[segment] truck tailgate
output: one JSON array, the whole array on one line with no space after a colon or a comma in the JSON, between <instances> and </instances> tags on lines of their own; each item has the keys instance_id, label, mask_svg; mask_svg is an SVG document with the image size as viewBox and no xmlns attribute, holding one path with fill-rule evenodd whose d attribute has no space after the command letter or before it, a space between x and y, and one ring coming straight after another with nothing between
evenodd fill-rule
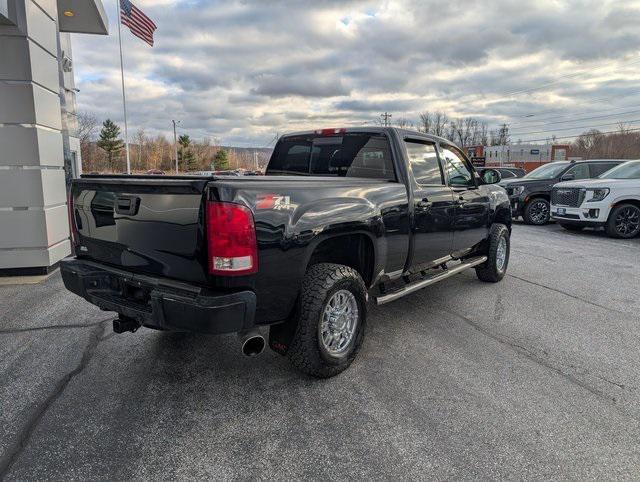
<instances>
[{"instance_id":1,"label":"truck tailgate","mask_svg":"<svg viewBox=\"0 0 640 482\"><path fill-rule=\"evenodd\" d=\"M76 254L80 257L102 262L131 271L161 276L189 282L202 283L206 282L206 249L204 239L203 194L208 181L204 179L174 178L115 177L87 177L73 181L72 192L72 202L77 234Z\"/></svg>"}]
</instances>

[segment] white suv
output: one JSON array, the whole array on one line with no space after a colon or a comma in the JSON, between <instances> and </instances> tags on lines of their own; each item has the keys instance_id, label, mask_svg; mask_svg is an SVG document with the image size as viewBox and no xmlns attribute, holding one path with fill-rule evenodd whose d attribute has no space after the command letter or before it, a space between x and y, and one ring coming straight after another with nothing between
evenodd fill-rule
<instances>
[{"instance_id":1,"label":"white suv","mask_svg":"<svg viewBox=\"0 0 640 482\"><path fill-rule=\"evenodd\" d=\"M604 227L609 236L621 238L632 238L640 233L640 160L624 162L595 179L561 182L554 185L551 195L551 218L557 221L564 228L571 231L578 231L585 227Z\"/></svg>"}]
</instances>

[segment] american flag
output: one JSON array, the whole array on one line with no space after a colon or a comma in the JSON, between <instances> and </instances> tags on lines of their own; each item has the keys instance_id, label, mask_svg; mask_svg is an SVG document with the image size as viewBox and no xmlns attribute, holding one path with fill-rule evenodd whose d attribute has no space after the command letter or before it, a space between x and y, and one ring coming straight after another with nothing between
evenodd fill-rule
<instances>
[{"instance_id":1,"label":"american flag","mask_svg":"<svg viewBox=\"0 0 640 482\"><path fill-rule=\"evenodd\" d=\"M154 22L139 9L133 5L131 1L127 0L120 0L121 14L121 23L129 28L132 34L140 38L151 46L154 45L153 34L157 27Z\"/></svg>"}]
</instances>

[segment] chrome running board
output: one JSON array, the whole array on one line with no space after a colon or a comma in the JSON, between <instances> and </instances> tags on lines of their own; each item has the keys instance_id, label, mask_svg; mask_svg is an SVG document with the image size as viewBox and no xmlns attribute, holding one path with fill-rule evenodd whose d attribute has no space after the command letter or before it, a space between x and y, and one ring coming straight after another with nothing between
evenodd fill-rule
<instances>
[{"instance_id":1,"label":"chrome running board","mask_svg":"<svg viewBox=\"0 0 640 482\"><path fill-rule=\"evenodd\" d=\"M408 284L404 287L396 291L376 297L376 305L382 305L394 301L402 297L415 292L423 288L434 284L457 274L465 270L479 265L487 261L487 256L481 256L470 258L460 264L442 271L437 274L416 281Z\"/></svg>"}]
</instances>

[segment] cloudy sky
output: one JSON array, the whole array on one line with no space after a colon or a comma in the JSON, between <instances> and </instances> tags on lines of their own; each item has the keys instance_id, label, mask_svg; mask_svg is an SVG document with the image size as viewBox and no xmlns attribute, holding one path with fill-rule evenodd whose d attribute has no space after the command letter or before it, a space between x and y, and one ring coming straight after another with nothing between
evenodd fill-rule
<instances>
[{"instance_id":1,"label":"cloudy sky","mask_svg":"<svg viewBox=\"0 0 640 482\"><path fill-rule=\"evenodd\" d=\"M172 118L182 120L182 130L197 138L217 136L224 145L265 146L277 133L308 128L331 127L375 123L383 111L392 112L394 121L405 118L415 122L420 112L442 110L453 116L475 116L493 125L509 122L516 139L541 139L551 135L568 136L592 126L611 131L620 119L640 128L640 0L598 1L527 0L369 1L272 1L138 0L134 3L156 22L155 47L150 47L123 29L130 132L142 127L149 133L170 132ZM110 36L74 35L73 42L79 109L121 122L122 114L115 0L103 0L110 20Z\"/></svg>"}]
</instances>

